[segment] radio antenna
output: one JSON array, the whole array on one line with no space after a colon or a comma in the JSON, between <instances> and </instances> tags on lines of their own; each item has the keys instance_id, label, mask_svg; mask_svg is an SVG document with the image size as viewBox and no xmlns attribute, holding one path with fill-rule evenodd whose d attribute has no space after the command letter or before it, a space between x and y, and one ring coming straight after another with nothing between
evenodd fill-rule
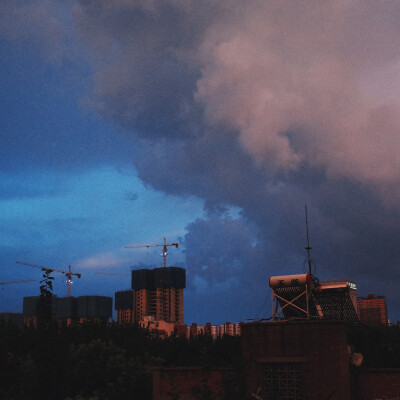
<instances>
[{"instance_id":1,"label":"radio antenna","mask_svg":"<svg viewBox=\"0 0 400 400\"><path fill-rule=\"evenodd\" d=\"M308 219L307 206L305 203L305 213L306 225L306 229L307 247L305 248L307 251L308 271L311 276L312 276L312 262L310 253L312 248L310 247L309 238Z\"/></svg>"}]
</instances>

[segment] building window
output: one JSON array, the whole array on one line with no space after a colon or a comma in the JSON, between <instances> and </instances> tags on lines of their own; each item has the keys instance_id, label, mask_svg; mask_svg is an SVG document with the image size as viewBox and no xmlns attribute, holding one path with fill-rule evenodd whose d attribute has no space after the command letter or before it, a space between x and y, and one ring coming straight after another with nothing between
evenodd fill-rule
<instances>
[{"instance_id":1,"label":"building window","mask_svg":"<svg viewBox=\"0 0 400 400\"><path fill-rule=\"evenodd\" d=\"M264 400L273 400L277 399L284 400L304 400L303 391L303 382L302 363L289 362L285 363L264 363Z\"/></svg>"}]
</instances>

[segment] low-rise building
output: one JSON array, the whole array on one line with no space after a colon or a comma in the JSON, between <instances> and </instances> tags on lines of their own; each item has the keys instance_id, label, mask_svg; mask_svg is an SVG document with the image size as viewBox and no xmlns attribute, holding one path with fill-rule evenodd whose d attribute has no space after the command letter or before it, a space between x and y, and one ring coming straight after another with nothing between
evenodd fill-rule
<instances>
[{"instance_id":1,"label":"low-rise building","mask_svg":"<svg viewBox=\"0 0 400 400\"><path fill-rule=\"evenodd\" d=\"M243 368L220 368L180 367L155 369L153 375L153 400L195 400L199 398L216 399L249 399L272 400L277 399L304 400L309 399L356 400L398 399L400 391L400 369L379 369L363 368L363 355L353 351L355 343L351 342L349 333L363 326L359 324L341 320L307 319L266 321L242 324L242 334L241 341Z\"/></svg>"},{"instance_id":2,"label":"low-rise building","mask_svg":"<svg viewBox=\"0 0 400 400\"><path fill-rule=\"evenodd\" d=\"M175 324L161 320L155 320L154 316L145 316L143 319L138 322L139 326L148 330L161 336L171 336L175 331Z\"/></svg>"},{"instance_id":3,"label":"low-rise building","mask_svg":"<svg viewBox=\"0 0 400 400\"><path fill-rule=\"evenodd\" d=\"M195 337L199 335L208 335L213 337L213 339L226 335L233 336L241 336L241 323L235 323L227 322L221 325L213 325L209 322L204 325L198 325L197 323L193 323L187 328L187 332L186 336L189 338L191 337Z\"/></svg>"}]
</instances>

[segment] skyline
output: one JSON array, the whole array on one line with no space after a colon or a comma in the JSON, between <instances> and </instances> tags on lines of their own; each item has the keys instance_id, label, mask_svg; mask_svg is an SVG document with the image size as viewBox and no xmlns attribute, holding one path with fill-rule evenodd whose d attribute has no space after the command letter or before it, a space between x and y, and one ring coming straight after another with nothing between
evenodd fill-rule
<instances>
[{"instance_id":1,"label":"skyline","mask_svg":"<svg viewBox=\"0 0 400 400\"><path fill-rule=\"evenodd\" d=\"M0 311L22 311L22 293L37 295L41 272L14 264L19 261L78 272L83 276L72 285L72 295L112 294L131 286L123 277L100 277L95 271L129 273L132 268L162 266L161 250L123 249L128 245L162 243L163 237L180 245L168 251L168 265L186 267L185 322L218 323L270 316L269 276L302 273L307 256L304 205L308 205L311 254L316 261L319 280L346 279L357 282L359 297L372 293L386 296L390 320L400 320L400 296L396 287L400 277L400 190L400 85L399 64L400 5L395 2L345 1L325 4L312 0L301 3L230 0L223 4L210 0L200 3L187 0L65 1L56 5L49 0L20 1L4 0L0 6L0 126L1 282L32 278L37 281L3 287ZM55 294L65 296L66 284L56 275Z\"/></svg>"}]
</instances>

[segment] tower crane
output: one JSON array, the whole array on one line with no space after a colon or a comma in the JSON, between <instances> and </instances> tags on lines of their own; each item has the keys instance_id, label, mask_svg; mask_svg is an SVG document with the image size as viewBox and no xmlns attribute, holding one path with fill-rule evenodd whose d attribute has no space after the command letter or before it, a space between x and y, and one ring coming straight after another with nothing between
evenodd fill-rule
<instances>
[{"instance_id":1,"label":"tower crane","mask_svg":"<svg viewBox=\"0 0 400 400\"><path fill-rule=\"evenodd\" d=\"M160 244L140 245L135 245L125 246L125 248L140 248L147 247L145 248L156 247L163 247L163 253L162 251L163 261L163 267L165 268L167 265L167 247L170 246L175 246L177 249L179 245L178 243L171 243L167 244L166 239L164 236L164 244Z\"/></svg>"},{"instance_id":2,"label":"tower crane","mask_svg":"<svg viewBox=\"0 0 400 400\"><path fill-rule=\"evenodd\" d=\"M19 283L28 282L35 281L35 279L30 279L26 280L22 280L14 281L10 281L0 282L0 285L4 285L9 284Z\"/></svg>"},{"instance_id":3,"label":"tower crane","mask_svg":"<svg viewBox=\"0 0 400 400\"><path fill-rule=\"evenodd\" d=\"M116 273L108 272L95 272L95 274L111 275L116 276L131 276L131 274Z\"/></svg>"},{"instance_id":4,"label":"tower crane","mask_svg":"<svg viewBox=\"0 0 400 400\"><path fill-rule=\"evenodd\" d=\"M76 273L71 271L71 265L68 266L68 271L64 271L59 269L51 268L44 267L39 265L16 261L16 263L33 267L41 269L42 271L57 272L61 273L66 275L67 280L67 297L71 297L71 292L72 276L76 275L79 279L81 278L81 274L80 273Z\"/></svg>"}]
</instances>

